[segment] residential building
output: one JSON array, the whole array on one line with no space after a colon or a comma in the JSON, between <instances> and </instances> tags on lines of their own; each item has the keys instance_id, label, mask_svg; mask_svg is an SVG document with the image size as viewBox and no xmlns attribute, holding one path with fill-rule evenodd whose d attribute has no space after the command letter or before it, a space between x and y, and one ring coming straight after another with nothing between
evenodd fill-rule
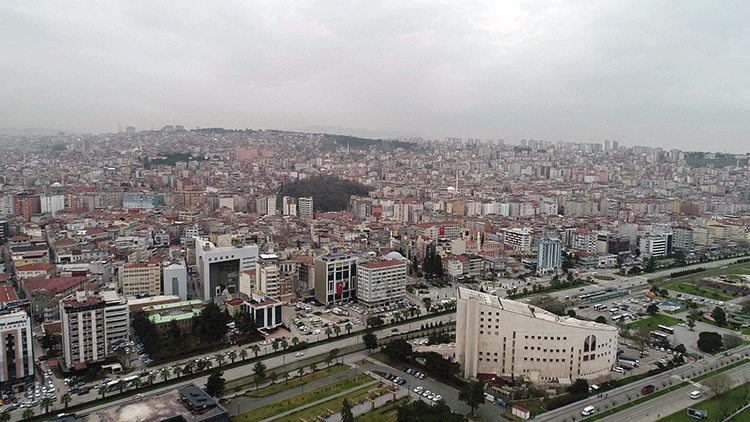
<instances>
[{"instance_id":1,"label":"residential building","mask_svg":"<svg viewBox=\"0 0 750 422\"><path fill-rule=\"evenodd\" d=\"M115 346L129 338L130 318L127 300L113 291L106 291L96 294L79 291L67 297L60 302L60 315L61 319L63 359L65 367L80 369L85 368L88 363L100 362L113 352Z\"/></svg>"},{"instance_id":2,"label":"residential building","mask_svg":"<svg viewBox=\"0 0 750 422\"><path fill-rule=\"evenodd\" d=\"M580 320L570 317L561 317L526 303L503 299L492 295L460 287L458 293L455 360L461 365L465 378L472 379L485 376L496 376L523 377L533 381L571 381L578 378L591 379L608 374L616 362L618 343L618 329L613 326Z\"/></svg>"},{"instance_id":3,"label":"residential building","mask_svg":"<svg viewBox=\"0 0 750 422\"><path fill-rule=\"evenodd\" d=\"M301 197L297 199L297 209L299 218L304 219L312 219L314 214L313 213L313 197Z\"/></svg>"},{"instance_id":4,"label":"residential building","mask_svg":"<svg viewBox=\"0 0 750 422\"><path fill-rule=\"evenodd\" d=\"M357 296L358 302L370 307L378 307L393 303L404 298L406 293L406 277L409 261L405 259L390 259L392 260L374 262L363 264L358 267L357 283Z\"/></svg>"},{"instance_id":5,"label":"residential building","mask_svg":"<svg viewBox=\"0 0 750 422\"><path fill-rule=\"evenodd\" d=\"M179 296L184 301L188 300L187 268L182 262L173 262L163 268L163 285L164 295L172 295Z\"/></svg>"},{"instance_id":6,"label":"residential building","mask_svg":"<svg viewBox=\"0 0 750 422\"><path fill-rule=\"evenodd\" d=\"M153 210L165 204L165 198L164 194L148 194L126 193L123 196L123 208L130 209L140 209Z\"/></svg>"},{"instance_id":7,"label":"residential building","mask_svg":"<svg viewBox=\"0 0 750 422\"><path fill-rule=\"evenodd\" d=\"M503 231L504 237L503 243L508 248L518 251L531 251L531 232L526 228L523 229L517 228L512 229L506 229Z\"/></svg>"},{"instance_id":8,"label":"residential building","mask_svg":"<svg viewBox=\"0 0 750 422\"><path fill-rule=\"evenodd\" d=\"M118 270L118 286L121 290L123 295L130 296L152 295L153 296L161 294L161 286L162 266L161 261L155 259L147 263L135 263L122 265Z\"/></svg>"},{"instance_id":9,"label":"residential building","mask_svg":"<svg viewBox=\"0 0 750 422\"><path fill-rule=\"evenodd\" d=\"M34 379L34 359L32 329L32 320L25 311L10 311L0 308L0 387L12 389L14 391L24 391L26 382Z\"/></svg>"},{"instance_id":10,"label":"residential building","mask_svg":"<svg viewBox=\"0 0 750 422\"><path fill-rule=\"evenodd\" d=\"M54 194L50 195L42 195L40 200L41 204L41 213L50 213L53 217L56 216L57 212L61 210L66 208L66 196L59 194Z\"/></svg>"},{"instance_id":11,"label":"residential building","mask_svg":"<svg viewBox=\"0 0 750 422\"><path fill-rule=\"evenodd\" d=\"M315 298L321 303L328 305L333 303L349 301L355 299L357 286L357 258L351 254L341 253L342 254L325 255L315 259Z\"/></svg>"},{"instance_id":12,"label":"residential building","mask_svg":"<svg viewBox=\"0 0 750 422\"><path fill-rule=\"evenodd\" d=\"M597 251L597 242L598 236L596 233L583 229L579 229L570 234L570 249L574 251L583 252L590 254L595 254Z\"/></svg>"},{"instance_id":13,"label":"residential building","mask_svg":"<svg viewBox=\"0 0 750 422\"><path fill-rule=\"evenodd\" d=\"M642 255L649 257L656 257L665 256L672 253L673 237L672 232L654 232L646 235L642 238L641 237L639 245Z\"/></svg>"},{"instance_id":14,"label":"residential building","mask_svg":"<svg viewBox=\"0 0 750 422\"><path fill-rule=\"evenodd\" d=\"M682 226L677 227L673 228L674 240L673 246L675 250L690 251L695 250L695 244L693 238L693 231L690 227Z\"/></svg>"}]
</instances>

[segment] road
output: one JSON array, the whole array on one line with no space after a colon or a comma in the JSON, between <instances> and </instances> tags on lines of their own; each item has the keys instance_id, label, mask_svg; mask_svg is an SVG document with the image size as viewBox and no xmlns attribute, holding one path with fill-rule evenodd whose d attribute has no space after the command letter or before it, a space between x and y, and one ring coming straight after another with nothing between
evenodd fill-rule
<instances>
[{"instance_id":1,"label":"road","mask_svg":"<svg viewBox=\"0 0 750 422\"><path fill-rule=\"evenodd\" d=\"M718 357L708 357L692 364L688 364L669 370L643 381L632 383L589 398L558 409L553 410L535 418L541 421L555 421L581 419L581 410L588 405L592 405L600 411L627 403L640 397L640 393L643 386L650 384L655 386L657 391L670 386L715 370L728 365L741 358L747 358L750 354L750 344L732 350L733 354L728 356L722 355ZM647 419L633 418L633 410L641 407L657 409L657 414L661 413L657 408L664 408L666 403L670 403L664 397L660 397L629 409L620 416L629 421L636 420L640 421ZM733 369L727 374L734 375L750 370L750 363ZM697 389L691 386L680 390L691 391Z\"/></svg>"},{"instance_id":2,"label":"road","mask_svg":"<svg viewBox=\"0 0 750 422\"><path fill-rule=\"evenodd\" d=\"M342 348L362 343L360 335L327 343L318 345L314 343L308 348L304 350L304 356L298 359L293 352L268 358L263 360L268 373L303 359L307 360L314 357L322 357L328 354L332 348ZM446 322L455 320L456 313L452 313L414 322L408 321L398 326L400 335L408 332L412 325L416 330L422 324L441 321ZM224 378L229 381L253 375L252 364L248 364L224 370ZM148 395L157 394L161 392L174 389L183 385L194 384L200 386L205 385L208 375L206 375L182 384L172 385L149 392ZM73 395L70 406L93 401L99 397L96 390L92 389L90 393L84 396ZM374 331L379 339L383 339L393 334L392 328ZM12 421L22 420L21 416L24 409L17 409L11 412ZM50 410L50 414L62 412L62 407L58 400ZM172 366L183 364L190 360L194 360L199 357L194 357L181 362L171 363ZM168 365L150 367L149 370L159 369ZM94 409L111 406L111 403L93 408ZM117 403L130 400L130 398L124 398ZM38 415L40 410L37 406L34 410ZM157 377L157 381L161 381L161 377ZM254 356L250 352L249 357Z\"/></svg>"}]
</instances>

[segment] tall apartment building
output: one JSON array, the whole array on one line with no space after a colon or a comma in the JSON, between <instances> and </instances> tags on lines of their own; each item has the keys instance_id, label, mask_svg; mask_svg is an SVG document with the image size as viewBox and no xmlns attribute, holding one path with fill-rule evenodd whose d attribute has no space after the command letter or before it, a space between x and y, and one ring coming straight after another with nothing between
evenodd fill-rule
<instances>
[{"instance_id":1,"label":"tall apartment building","mask_svg":"<svg viewBox=\"0 0 750 422\"><path fill-rule=\"evenodd\" d=\"M77 292L60 301L60 309L63 357L66 368L83 367L87 364L102 361L108 355L114 352L114 347L120 342L127 341L129 334L130 322L129 308L126 299L113 291L104 291L97 295L89 295L85 292Z\"/></svg>"},{"instance_id":2,"label":"tall apartment building","mask_svg":"<svg viewBox=\"0 0 750 422\"><path fill-rule=\"evenodd\" d=\"M639 245L642 254L648 257L654 257L665 256L672 253L673 243L673 232L656 232L654 233L650 233L641 238Z\"/></svg>"},{"instance_id":3,"label":"tall apartment building","mask_svg":"<svg viewBox=\"0 0 750 422\"><path fill-rule=\"evenodd\" d=\"M9 222L6 220L0 220L0 245L4 245L10 237L9 232Z\"/></svg>"},{"instance_id":4,"label":"tall apartment building","mask_svg":"<svg viewBox=\"0 0 750 422\"><path fill-rule=\"evenodd\" d=\"M297 209L299 218L304 219L312 219L314 215L313 212L313 197L301 197L297 199Z\"/></svg>"},{"instance_id":5,"label":"tall apartment building","mask_svg":"<svg viewBox=\"0 0 750 422\"><path fill-rule=\"evenodd\" d=\"M284 196L282 199L282 215L290 215L297 216L297 203L296 198L288 196Z\"/></svg>"},{"instance_id":6,"label":"tall apartment building","mask_svg":"<svg viewBox=\"0 0 750 422\"><path fill-rule=\"evenodd\" d=\"M512 229L506 229L503 231L504 235L503 243L508 247L514 250L521 251L530 251L531 247L531 234L529 230L525 229L514 228Z\"/></svg>"},{"instance_id":7,"label":"tall apartment building","mask_svg":"<svg viewBox=\"0 0 750 422\"><path fill-rule=\"evenodd\" d=\"M30 220L31 216L41 213L41 199L39 195L22 193L14 197L13 201L13 214L16 215L23 216L25 219Z\"/></svg>"},{"instance_id":8,"label":"tall apartment building","mask_svg":"<svg viewBox=\"0 0 750 422\"><path fill-rule=\"evenodd\" d=\"M358 267L357 284L357 298L359 302L369 307L380 306L390 304L404 298L406 293L406 277L409 261L405 259L401 260L392 260L363 264Z\"/></svg>"},{"instance_id":9,"label":"tall apartment building","mask_svg":"<svg viewBox=\"0 0 750 422\"><path fill-rule=\"evenodd\" d=\"M50 213L54 217L58 211L66 208L66 195L58 194L54 194L50 195L42 195L40 200L41 204L41 213Z\"/></svg>"},{"instance_id":10,"label":"tall apartment building","mask_svg":"<svg viewBox=\"0 0 750 422\"><path fill-rule=\"evenodd\" d=\"M165 196L162 194L148 194L126 193L123 196L123 208L130 209L154 209L165 204Z\"/></svg>"},{"instance_id":11,"label":"tall apartment building","mask_svg":"<svg viewBox=\"0 0 750 422\"><path fill-rule=\"evenodd\" d=\"M578 229L570 235L570 248L575 251L579 251L593 254L597 252L597 242L598 236L596 233L583 229Z\"/></svg>"},{"instance_id":12,"label":"tall apartment building","mask_svg":"<svg viewBox=\"0 0 750 422\"><path fill-rule=\"evenodd\" d=\"M31 319L24 311L11 312L6 310L0 310L0 388L19 386L21 389L25 389L25 381L33 379L34 373L33 341Z\"/></svg>"},{"instance_id":13,"label":"tall apartment building","mask_svg":"<svg viewBox=\"0 0 750 422\"><path fill-rule=\"evenodd\" d=\"M256 274L257 280L256 285L261 293L273 299L279 299L279 267L273 263L257 262L256 265Z\"/></svg>"},{"instance_id":14,"label":"tall apartment building","mask_svg":"<svg viewBox=\"0 0 750 422\"><path fill-rule=\"evenodd\" d=\"M357 286L357 258L350 254L338 254L334 255L326 255L315 259L315 298L321 303L326 305L338 302L343 302L355 299Z\"/></svg>"},{"instance_id":15,"label":"tall apartment building","mask_svg":"<svg viewBox=\"0 0 750 422\"><path fill-rule=\"evenodd\" d=\"M156 260L146 263L141 263L125 264L118 269L118 285L122 290L122 294L126 296L147 295L155 296L161 294L161 281L162 269L161 262Z\"/></svg>"},{"instance_id":16,"label":"tall apartment building","mask_svg":"<svg viewBox=\"0 0 750 422\"><path fill-rule=\"evenodd\" d=\"M562 243L560 239L552 238L544 238L538 242L538 248L537 271L541 273L546 273L553 272L561 268L562 260L561 256L562 252Z\"/></svg>"},{"instance_id":17,"label":"tall apartment building","mask_svg":"<svg viewBox=\"0 0 750 422\"><path fill-rule=\"evenodd\" d=\"M239 293L239 283L240 273L255 269L255 264L258 260L258 246L253 244L240 245L234 246L218 247L213 243L196 237L196 261L200 282L204 290L204 300L212 301L219 295Z\"/></svg>"},{"instance_id":18,"label":"tall apartment building","mask_svg":"<svg viewBox=\"0 0 750 422\"><path fill-rule=\"evenodd\" d=\"M693 231L690 227L682 226L677 227L673 228L673 246L675 250L690 251L694 250L695 246L693 236Z\"/></svg>"}]
</instances>

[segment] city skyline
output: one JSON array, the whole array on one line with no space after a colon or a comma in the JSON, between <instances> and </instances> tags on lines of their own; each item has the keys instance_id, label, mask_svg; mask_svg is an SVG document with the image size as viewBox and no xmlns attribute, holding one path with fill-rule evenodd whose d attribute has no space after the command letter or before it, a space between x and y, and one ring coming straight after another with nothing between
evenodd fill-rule
<instances>
[{"instance_id":1,"label":"city skyline","mask_svg":"<svg viewBox=\"0 0 750 422\"><path fill-rule=\"evenodd\" d=\"M313 3L233 5L221 2L205 6L165 1L146 12L127 2L109 1L94 5L4 3L0 9L4 37L15 41L0 47L6 63L0 69L0 92L7 101L0 107L0 127L38 127L94 133L112 132L118 121L141 129L178 123L188 128L210 126L296 130L323 125L442 139L446 137L501 139L513 144L524 138L568 142L602 142L608 138L622 144L684 149L744 153L748 111L744 72L746 60L746 4L723 4L721 8L698 4L663 5L646 2L612 2L594 6L583 2L507 4L465 2L437 6L411 3L342 5Z\"/></svg>"}]
</instances>

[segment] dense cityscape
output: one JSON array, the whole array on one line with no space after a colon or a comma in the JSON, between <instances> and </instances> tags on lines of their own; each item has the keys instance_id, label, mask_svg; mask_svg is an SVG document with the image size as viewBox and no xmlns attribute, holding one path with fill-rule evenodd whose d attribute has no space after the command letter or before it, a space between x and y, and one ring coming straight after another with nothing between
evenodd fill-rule
<instances>
[{"instance_id":1,"label":"dense cityscape","mask_svg":"<svg viewBox=\"0 0 750 422\"><path fill-rule=\"evenodd\" d=\"M0 137L0 346L1 420L110 421L217 421L524 420L573 421L591 416L607 420L684 420L678 417L749 417L746 408L710 405L746 392L750 327L750 215L750 155L621 145L617 140L577 143L533 140L400 138L384 139L273 130L189 129L168 125L159 130L124 129L115 133Z\"/></svg>"}]
</instances>

